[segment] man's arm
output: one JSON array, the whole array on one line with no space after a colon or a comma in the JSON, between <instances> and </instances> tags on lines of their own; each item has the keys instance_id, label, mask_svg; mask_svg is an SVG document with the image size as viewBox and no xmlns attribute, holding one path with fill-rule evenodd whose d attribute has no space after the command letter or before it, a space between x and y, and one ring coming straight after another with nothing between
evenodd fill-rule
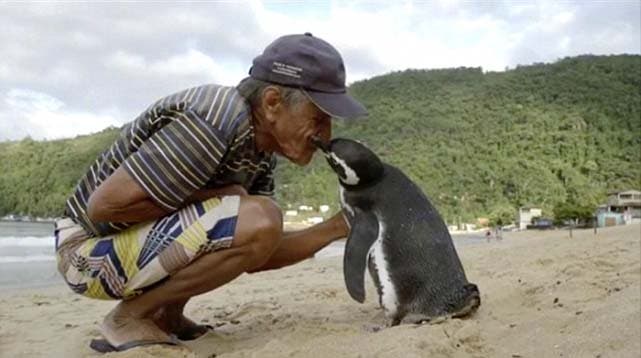
<instances>
[{"instance_id":1,"label":"man's arm","mask_svg":"<svg viewBox=\"0 0 641 358\"><path fill-rule=\"evenodd\" d=\"M151 200L149 196L144 190L127 172L124 168L120 167L92 193L88 201L87 214L92 222L140 222L159 218L169 213ZM302 230L284 233L281 244L264 266L252 272L274 269L290 265L311 257L317 252L335 240L346 237L349 233L349 228L344 219L343 213L339 212L331 218L324 222ZM204 189L193 193L189 200L205 200L214 196L229 195L242 195L247 192L240 186L234 185L217 189Z\"/></svg>"},{"instance_id":2,"label":"man's arm","mask_svg":"<svg viewBox=\"0 0 641 358\"><path fill-rule=\"evenodd\" d=\"M122 166L115 170L91 195L88 201L87 208L87 214L90 220L95 223L102 222L139 222L159 218L169 213L151 200L149 196L143 189L127 172Z\"/></svg>"},{"instance_id":3,"label":"man's arm","mask_svg":"<svg viewBox=\"0 0 641 358\"><path fill-rule=\"evenodd\" d=\"M285 232L280 245L272 255L265 265L251 272L252 273L267 270L275 269L291 265L312 257L317 252L335 240L347 237L349 233L349 228L341 211L336 214L326 221L308 228L299 231Z\"/></svg>"},{"instance_id":4,"label":"man's arm","mask_svg":"<svg viewBox=\"0 0 641 358\"><path fill-rule=\"evenodd\" d=\"M87 207L87 213L91 222L140 222L159 218L168 214L170 212L157 205L144 190L123 167L120 167L91 194ZM228 195L247 195L245 189L239 185L232 185L214 189L202 189L195 192L186 200L185 204L206 200L213 197Z\"/></svg>"}]
</instances>

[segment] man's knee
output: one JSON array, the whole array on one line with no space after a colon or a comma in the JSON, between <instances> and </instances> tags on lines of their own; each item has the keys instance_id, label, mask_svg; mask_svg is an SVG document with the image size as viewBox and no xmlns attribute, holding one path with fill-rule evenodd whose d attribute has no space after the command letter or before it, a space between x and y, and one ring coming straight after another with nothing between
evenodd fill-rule
<instances>
[{"instance_id":1,"label":"man's knee","mask_svg":"<svg viewBox=\"0 0 641 358\"><path fill-rule=\"evenodd\" d=\"M265 263L278 246L282 237L283 230L282 225L282 213L279 207L269 198L260 196L242 196L241 200L236 231L233 245L238 247L242 246L247 247L249 258L252 262L252 266L256 265L259 266Z\"/></svg>"}]
</instances>

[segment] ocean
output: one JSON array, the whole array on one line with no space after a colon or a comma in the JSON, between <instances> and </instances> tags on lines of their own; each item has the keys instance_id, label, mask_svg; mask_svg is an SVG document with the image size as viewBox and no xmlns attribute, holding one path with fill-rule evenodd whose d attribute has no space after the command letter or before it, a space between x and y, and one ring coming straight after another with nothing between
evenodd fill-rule
<instances>
[{"instance_id":1,"label":"ocean","mask_svg":"<svg viewBox=\"0 0 641 358\"><path fill-rule=\"evenodd\" d=\"M29 288L63 284L62 279L57 271L54 250L54 222L0 221L0 288Z\"/></svg>"},{"instance_id":2,"label":"ocean","mask_svg":"<svg viewBox=\"0 0 641 358\"><path fill-rule=\"evenodd\" d=\"M20 222L0 221L0 288L4 289L19 288L32 288L64 284L62 277L57 273L54 249L54 238L53 234L54 226L52 222ZM344 250L345 240L339 240L329 245L317 253L314 257L320 259L328 257L342 256ZM457 234L452 236L456 247L477 244L485 242L483 234Z\"/></svg>"}]
</instances>

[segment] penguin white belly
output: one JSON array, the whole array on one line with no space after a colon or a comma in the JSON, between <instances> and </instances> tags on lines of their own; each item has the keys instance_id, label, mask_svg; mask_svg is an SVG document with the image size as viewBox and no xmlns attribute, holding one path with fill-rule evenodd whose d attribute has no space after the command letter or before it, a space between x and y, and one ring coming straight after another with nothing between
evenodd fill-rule
<instances>
[{"instance_id":1,"label":"penguin white belly","mask_svg":"<svg viewBox=\"0 0 641 358\"><path fill-rule=\"evenodd\" d=\"M380 287L381 293L380 301L385 311L386 317L395 316L397 311L398 303L395 286L392 281L383 245L383 241L385 230L385 225L380 219L378 220L379 226L378 236L371 248L368 257L374 260L374 264L376 268L376 273Z\"/></svg>"}]
</instances>

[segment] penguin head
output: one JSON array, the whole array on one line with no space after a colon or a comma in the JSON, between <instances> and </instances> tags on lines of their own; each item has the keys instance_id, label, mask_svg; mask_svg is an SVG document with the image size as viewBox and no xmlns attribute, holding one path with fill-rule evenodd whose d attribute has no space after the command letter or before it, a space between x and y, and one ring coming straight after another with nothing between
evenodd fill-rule
<instances>
[{"instance_id":1,"label":"penguin head","mask_svg":"<svg viewBox=\"0 0 641 358\"><path fill-rule=\"evenodd\" d=\"M360 186L369 184L378 181L383 175L384 170L383 165L377 155L361 143L350 139L338 138L332 140L328 143L315 136L312 140L317 147L322 150L329 164L337 174L341 183L345 186Z\"/></svg>"}]
</instances>

